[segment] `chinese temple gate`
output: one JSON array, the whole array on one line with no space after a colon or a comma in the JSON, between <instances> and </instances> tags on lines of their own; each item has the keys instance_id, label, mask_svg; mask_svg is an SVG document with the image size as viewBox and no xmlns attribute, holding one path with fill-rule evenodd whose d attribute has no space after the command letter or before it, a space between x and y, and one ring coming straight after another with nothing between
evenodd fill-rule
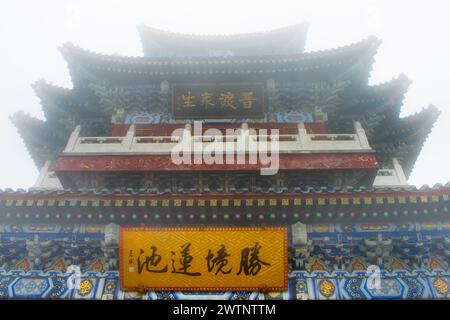
<instances>
[{"instance_id":1,"label":"chinese temple gate","mask_svg":"<svg viewBox=\"0 0 450 320\"><path fill-rule=\"evenodd\" d=\"M68 90L41 80L33 85L45 115L45 122L18 111L11 117L40 173L35 185L28 190L0 190L0 298L127 299L423 299L449 298L450 215L449 210L450 185L416 188L407 181L422 147L440 112L432 105L411 116L400 118L401 105L410 82L404 74L378 85L367 84L380 40L373 37L339 48L315 52L303 52L308 24L300 24L267 32L221 36L201 36L169 33L140 25L139 30L144 56L130 57L94 53L68 43L61 47L74 86ZM237 147L244 133L254 146L243 152L233 148L220 159L216 146ZM174 162L173 151L183 140L194 154L188 161ZM252 161L252 156L268 150L266 162ZM212 164L201 154L211 147ZM272 172L263 171L275 163Z\"/></svg>"}]
</instances>

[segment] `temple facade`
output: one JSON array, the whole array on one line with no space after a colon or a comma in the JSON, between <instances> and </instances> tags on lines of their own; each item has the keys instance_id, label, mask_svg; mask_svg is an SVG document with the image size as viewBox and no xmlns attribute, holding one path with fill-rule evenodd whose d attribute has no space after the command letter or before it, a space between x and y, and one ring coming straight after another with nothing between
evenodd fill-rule
<instances>
[{"instance_id":1,"label":"temple facade","mask_svg":"<svg viewBox=\"0 0 450 320\"><path fill-rule=\"evenodd\" d=\"M450 222L449 209L450 185L414 187L407 182L422 147L440 112L432 105L411 116L400 117L402 103L410 82L406 76L400 75L385 83L369 85L368 80L380 40L373 37L343 47L314 52L304 52L308 24L301 24L261 33L205 36L171 33L144 26L138 28L144 56L132 57L94 53L68 43L59 47L72 78L73 89L66 89L41 80L32 85L41 102L45 120L36 119L19 111L11 117L40 173L35 185L26 190L0 190L0 298L120 299L437 299L450 297ZM200 290L125 290L121 285L120 230L126 228L212 228L285 228L288 232L287 248L275 247L275 252L286 250L286 287L281 291L253 290L204 291ZM178 162L174 160L173 149L185 141L193 156ZM252 155L267 151L268 162L251 161ZM240 153L237 144L244 134L249 148ZM213 163L201 156L206 148L215 159ZM219 159L220 143L231 150ZM77 286L70 285L75 273ZM243 162L235 162L240 154Z\"/></svg>"}]
</instances>

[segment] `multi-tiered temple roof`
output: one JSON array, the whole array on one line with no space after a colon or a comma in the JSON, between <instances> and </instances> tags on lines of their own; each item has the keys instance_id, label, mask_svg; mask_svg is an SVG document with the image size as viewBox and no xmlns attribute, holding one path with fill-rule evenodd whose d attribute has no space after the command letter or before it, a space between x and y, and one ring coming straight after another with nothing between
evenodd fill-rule
<instances>
[{"instance_id":1,"label":"multi-tiered temple roof","mask_svg":"<svg viewBox=\"0 0 450 320\"><path fill-rule=\"evenodd\" d=\"M423 144L440 113L433 105L412 116L399 117L404 97L410 83L406 76L400 75L385 83L369 86L368 80L380 40L373 37L339 48L314 52L304 52L307 24L297 25L268 32L225 36L200 36L175 34L143 26L139 28L144 55L140 57L128 57L90 52L69 43L60 47L73 82L73 89L62 88L41 80L32 85L42 104L45 120L38 120L19 111L11 117L40 172L36 184L28 190L0 190L0 297L86 299L170 299L192 297L183 292L167 291L128 293L118 282L124 270L120 265L118 229L129 227L227 227L277 227L289 231L289 240L274 250L285 253L285 276L290 290L278 293L252 292L212 292L207 299L306 299L449 298L450 228L449 218L450 185L416 188L406 182ZM199 144L201 148L225 140L233 146L241 135L256 143L269 137L260 131L250 134L248 129L278 129L280 133L269 141L279 146L279 171L273 175L261 175L259 164L241 163L175 163L169 155L179 140L170 133L183 128L188 144ZM221 104L219 99L201 104L188 100L193 97L234 94L241 97L244 92L254 94L249 101L255 105ZM68 266L76 265L84 272L80 289L67 289ZM381 268L382 289L369 287L368 270L372 267ZM201 120L203 130L192 130L194 120ZM256 146L246 154L260 152L264 147Z\"/></svg>"},{"instance_id":2,"label":"multi-tiered temple roof","mask_svg":"<svg viewBox=\"0 0 450 320\"><path fill-rule=\"evenodd\" d=\"M380 39L372 37L344 47L314 52L304 52L307 24L293 26L263 33L246 34L230 36L195 36L170 33L143 26L139 27L144 57L129 57L94 53L68 43L61 46L61 52L66 60L73 84L73 89L61 88L41 80L32 85L40 99L46 120L40 121L22 113L15 114L12 118L37 166L41 168L45 159L53 159L63 149L71 131L81 122L85 122L85 127L91 127L90 135L108 135L111 117L121 108L145 107L143 111L162 114L166 113L167 102L161 94L161 82L196 78L197 82L214 80L221 81L235 81L244 78L248 81L264 78L275 81L273 97L268 111L274 113L309 111L319 108L328 115L328 129L334 133L349 132L353 120L361 122L381 164L388 166L393 158L397 158L408 176L422 146L439 114L437 108L430 106L415 115L401 118L400 111L410 80L403 74L381 85L369 86L368 81ZM273 122L276 117L267 117L260 122Z\"/></svg>"}]
</instances>

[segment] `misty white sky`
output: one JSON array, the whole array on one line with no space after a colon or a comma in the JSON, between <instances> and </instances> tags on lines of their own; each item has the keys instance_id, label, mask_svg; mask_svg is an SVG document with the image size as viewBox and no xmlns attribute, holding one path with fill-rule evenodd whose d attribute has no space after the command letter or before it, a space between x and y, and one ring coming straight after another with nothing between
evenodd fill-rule
<instances>
[{"instance_id":1,"label":"misty white sky","mask_svg":"<svg viewBox=\"0 0 450 320\"><path fill-rule=\"evenodd\" d=\"M358 0L352 1L288 0L266 1L261 0L183 1L133 1L100 0L96 1L67 1L59 0L19 1L3 1L0 5L0 151L0 188L28 188L36 180L38 173L19 136L8 117L18 110L22 110L42 119L41 106L30 85L37 80L43 78L57 85L71 88L71 82L65 62L57 49L62 43L69 41L87 49L103 53L137 56L142 54L136 26L141 23L154 27L176 32L203 34L239 33L264 31L306 21L310 22L306 50L311 51L331 48L356 42L372 34L378 36L383 42L378 52L370 80L371 85L387 81L401 73L406 74L413 82L406 97L402 111L402 116L413 114L429 104L435 104L442 112L420 155L409 182L416 185L450 182L450 80L450 2L445 0L411 1L380 1Z\"/></svg>"}]
</instances>

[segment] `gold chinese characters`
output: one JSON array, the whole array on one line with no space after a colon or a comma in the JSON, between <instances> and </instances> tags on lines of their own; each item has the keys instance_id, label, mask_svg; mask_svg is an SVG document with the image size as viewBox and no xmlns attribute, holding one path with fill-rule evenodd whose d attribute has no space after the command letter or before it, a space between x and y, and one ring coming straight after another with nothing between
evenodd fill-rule
<instances>
[{"instance_id":1,"label":"gold chinese characters","mask_svg":"<svg viewBox=\"0 0 450 320\"><path fill-rule=\"evenodd\" d=\"M237 97L235 92L228 91L215 94L213 92L203 91L199 97L194 96L190 90L180 95L181 107L184 108L192 108L198 106L206 109L212 107L228 108L236 110L239 107L246 109L253 109L254 104L257 100L253 91L247 91L240 93Z\"/></svg>"},{"instance_id":2,"label":"gold chinese characters","mask_svg":"<svg viewBox=\"0 0 450 320\"><path fill-rule=\"evenodd\" d=\"M286 288L287 274L287 233L286 228L206 228L202 229L192 228L176 228L170 229L157 228L153 229L122 229L120 245L120 265L122 290L183 290L200 291L235 290L262 290L281 291Z\"/></svg>"}]
</instances>

